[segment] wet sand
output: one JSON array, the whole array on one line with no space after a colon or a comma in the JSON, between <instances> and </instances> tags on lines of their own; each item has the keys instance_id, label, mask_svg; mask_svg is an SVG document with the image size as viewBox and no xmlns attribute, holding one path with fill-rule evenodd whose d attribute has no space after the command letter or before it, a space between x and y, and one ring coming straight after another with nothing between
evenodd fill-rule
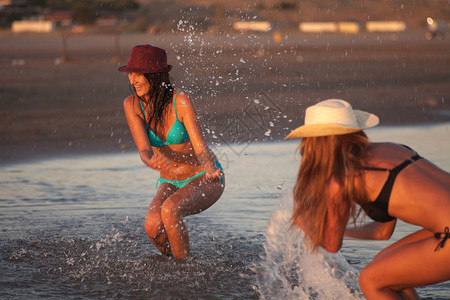
<instances>
[{"instance_id":1,"label":"wet sand","mask_svg":"<svg viewBox=\"0 0 450 300\"><path fill-rule=\"evenodd\" d=\"M275 42L271 34L239 34L215 35L204 34L144 35L120 35L120 62L116 56L113 35L96 35L68 38L68 62L62 62L62 40L60 35L0 34L0 163L49 157L108 152L134 151L135 147L128 129L122 107L123 100L130 92L126 75L117 71L117 67L126 64L132 45L148 43L168 49L169 61L174 67L171 73L175 86L191 92L208 142L223 143L280 140L292 129L302 122L304 109L318 100L330 98L347 99L356 108L370 111L380 115L381 125L388 126L415 124L428 124L450 121L450 39L438 40L425 40L423 31L395 34L324 35L291 33L282 34L283 41Z\"/></svg>"}]
</instances>

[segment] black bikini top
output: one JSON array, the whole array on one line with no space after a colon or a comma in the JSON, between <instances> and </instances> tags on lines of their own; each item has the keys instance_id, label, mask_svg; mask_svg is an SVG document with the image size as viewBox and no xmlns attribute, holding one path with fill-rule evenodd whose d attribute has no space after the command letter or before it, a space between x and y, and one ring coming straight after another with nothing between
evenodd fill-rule
<instances>
[{"instance_id":1,"label":"black bikini top","mask_svg":"<svg viewBox=\"0 0 450 300\"><path fill-rule=\"evenodd\" d=\"M363 208L368 216L375 221L380 222L388 222L396 219L388 214L388 208L390 197L395 180L400 171L413 162L421 158L422 157L417 154L406 160L397 166L391 169L380 168L372 167L367 167L363 168L366 170L381 171L386 171L390 173L384 185L376 199L372 202L367 203ZM409 147L405 146L406 148L410 149Z\"/></svg>"}]
</instances>

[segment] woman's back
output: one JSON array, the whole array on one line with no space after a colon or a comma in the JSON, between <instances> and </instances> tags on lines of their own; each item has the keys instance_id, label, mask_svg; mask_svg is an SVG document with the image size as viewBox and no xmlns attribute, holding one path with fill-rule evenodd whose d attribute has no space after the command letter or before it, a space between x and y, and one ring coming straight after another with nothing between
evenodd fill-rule
<instances>
[{"instance_id":1,"label":"woman's back","mask_svg":"<svg viewBox=\"0 0 450 300\"><path fill-rule=\"evenodd\" d=\"M449 225L450 215L450 174L439 168L424 158L421 158L417 160L409 162L398 174L395 179L389 199L388 210L388 214L409 223L421 226L433 232L437 232L442 231L444 227ZM373 143L369 149L370 154L366 162L367 166L392 170L392 169L415 156L415 152L401 145L390 143ZM365 173L366 187L369 194L369 198L373 201L378 197L382 188L388 179L389 172L367 170Z\"/></svg>"}]
</instances>

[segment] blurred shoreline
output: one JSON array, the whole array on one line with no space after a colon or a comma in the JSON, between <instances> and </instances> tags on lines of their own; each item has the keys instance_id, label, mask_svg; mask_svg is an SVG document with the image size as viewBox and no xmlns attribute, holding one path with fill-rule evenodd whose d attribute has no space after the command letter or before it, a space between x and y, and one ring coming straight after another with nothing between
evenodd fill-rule
<instances>
[{"instance_id":1,"label":"blurred shoreline","mask_svg":"<svg viewBox=\"0 0 450 300\"><path fill-rule=\"evenodd\" d=\"M362 33L357 35L284 33L276 39L272 33L259 34L239 33L218 35L188 32L168 35L144 34L120 35L120 52L117 58L113 35L86 35L68 38L68 61L62 61L62 35L18 34L0 34L0 117L2 125L0 131L0 163L74 154L134 151L135 147L128 129L122 107L123 100L130 92L126 75L116 71L117 67L126 64L131 49L134 45L148 43L162 47L168 51L169 61L174 67L171 73L175 87L189 92L196 106L207 141L218 144L281 140L290 130L301 124L304 109L316 101L331 98L347 99L356 108L370 111L380 116L382 126L426 125L450 121L450 39L426 41L423 30L396 34L388 33Z\"/></svg>"}]
</instances>

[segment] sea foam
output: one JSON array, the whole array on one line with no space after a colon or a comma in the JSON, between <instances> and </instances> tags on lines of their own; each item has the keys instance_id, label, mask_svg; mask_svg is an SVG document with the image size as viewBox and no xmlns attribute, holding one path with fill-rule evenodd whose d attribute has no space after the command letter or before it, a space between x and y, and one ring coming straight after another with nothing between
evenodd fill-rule
<instances>
[{"instance_id":1,"label":"sea foam","mask_svg":"<svg viewBox=\"0 0 450 300\"><path fill-rule=\"evenodd\" d=\"M335 254L329 253L322 249L316 254L311 253L305 245L303 232L297 229L290 230L290 218L293 206L292 196L284 195L277 210L273 213L265 233L264 253L260 263L256 268L256 279L258 289L261 299L363 299L358 283L358 271L348 263L340 253Z\"/></svg>"}]
</instances>

